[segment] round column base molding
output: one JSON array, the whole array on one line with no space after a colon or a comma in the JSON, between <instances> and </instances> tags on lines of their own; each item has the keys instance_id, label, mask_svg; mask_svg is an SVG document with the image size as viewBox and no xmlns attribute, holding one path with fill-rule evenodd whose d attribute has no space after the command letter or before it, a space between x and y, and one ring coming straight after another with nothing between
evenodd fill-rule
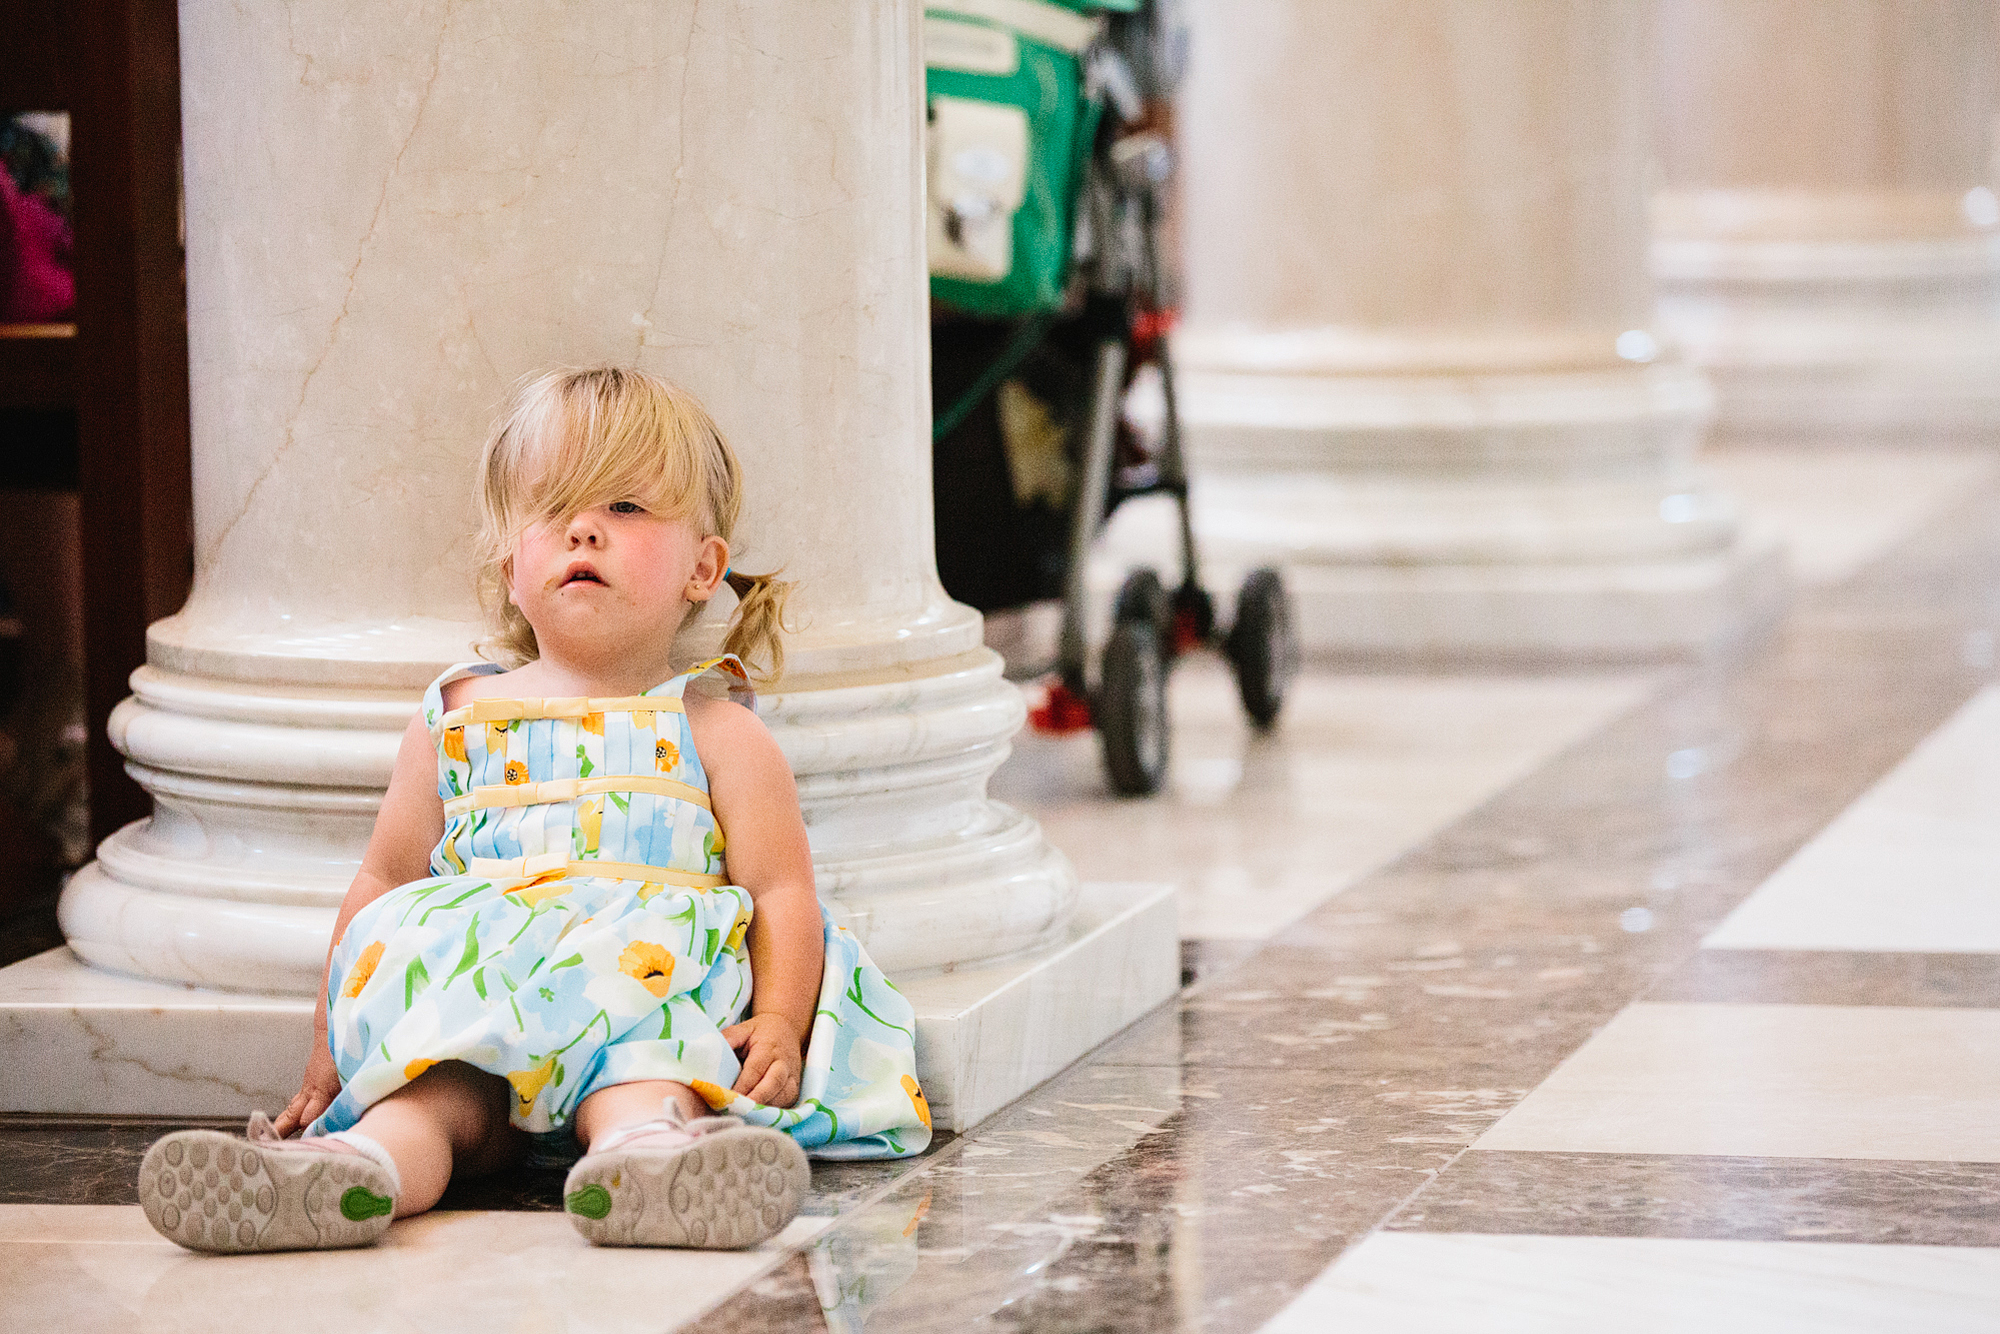
<instances>
[{"instance_id":1,"label":"round column base molding","mask_svg":"<svg viewBox=\"0 0 2000 1334\"><path fill-rule=\"evenodd\" d=\"M147 668L134 678L139 694L120 705L111 733L156 804L154 816L114 833L65 890L59 914L73 949L96 966L160 980L227 989L299 995L317 991L335 913L357 870L415 697L335 688L246 687ZM1076 876L1030 818L985 796L985 786L1026 715L1020 692L1002 678L999 655L980 647L931 664L929 673L765 696L759 709L795 770L821 895L886 968L904 972L942 969L1031 950L1060 934L1077 902Z\"/></svg>"},{"instance_id":2,"label":"round column base molding","mask_svg":"<svg viewBox=\"0 0 2000 1334\"><path fill-rule=\"evenodd\" d=\"M1656 471L1662 459L1691 456L1714 401L1702 374L1678 363L1496 373L1476 369L1387 375L1350 375L1308 370L1252 374L1195 362L1178 366L1178 406L1192 467L1198 472L1335 472L1431 470L1497 479L1544 475L1628 476ZM1129 410L1142 427L1159 420L1159 397L1139 394Z\"/></svg>"}]
</instances>

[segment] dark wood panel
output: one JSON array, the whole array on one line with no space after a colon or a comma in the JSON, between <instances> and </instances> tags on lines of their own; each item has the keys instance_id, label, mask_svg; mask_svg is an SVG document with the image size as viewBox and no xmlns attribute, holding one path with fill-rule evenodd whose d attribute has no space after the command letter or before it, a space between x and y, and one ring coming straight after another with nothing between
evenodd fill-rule
<instances>
[{"instance_id":1,"label":"dark wood panel","mask_svg":"<svg viewBox=\"0 0 2000 1334\"><path fill-rule=\"evenodd\" d=\"M0 54L0 114L32 110L69 110L72 93L63 56L71 7L69 0L10 0L5 8L4 54Z\"/></svg>"},{"instance_id":2,"label":"dark wood panel","mask_svg":"<svg viewBox=\"0 0 2000 1334\"><path fill-rule=\"evenodd\" d=\"M75 325L0 325L0 408L66 408L75 404Z\"/></svg>"},{"instance_id":3,"label":"dark wood panel","mask_svg":"<svg viewBox=\"0 0 2000 1334\"><path fill-rule=\"evenodd\" d=\"M88 391L78 397L81 496L84 533L85 638L93 837L148 814L148 803L104 735L109 712L128 692L127 677L145 660L145 626L179 609L191 579L186 310L178 205L179 97L176 8L172 0L71 0L70 44L61 52L72 75L72 178L75 203L78 304L77 363L90 368Z\"/></svg>"}]
</instances>

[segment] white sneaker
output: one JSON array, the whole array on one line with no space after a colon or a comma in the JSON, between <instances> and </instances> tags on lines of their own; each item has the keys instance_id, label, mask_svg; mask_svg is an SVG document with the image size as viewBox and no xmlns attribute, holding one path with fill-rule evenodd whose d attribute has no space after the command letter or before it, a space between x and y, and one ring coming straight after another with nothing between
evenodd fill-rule
<instances>
[{"instance_id":1,"label":"white sneaker","mask_svg":"<svg viewBox=\"0 0 2000 1334\"><path fill-rule=\"evenodd\" d=\"M245 1139L211 1130L177 1130L156 1141L144 1156L139 1177L140 1202L149 1222L161 1235L189 1249L211 1252L257 1252L358 1247L377 1241L391 1222L397 1186L393 1173L355 1147L325 1140L280 1139L262 1111L250 1116Z\"/></svg>"},{"instance_id":2,"label":"white sneaker","mask_svg":"<svg viewBox=\"0 0 2000 1334\"><path fill-rule=\"evenodd\" d=\"M570 1171L564 1189L565 1210L576 1229L595 1245L727 1249L751 1246L779 1232L796 1214L811 1182L806 1155L791 1137L775 1129L750 1126L735 1116L707 1116L688 1121L676 1103L668 1098L662 1118L607 1133Z\"/></svg>"}]
</instances>

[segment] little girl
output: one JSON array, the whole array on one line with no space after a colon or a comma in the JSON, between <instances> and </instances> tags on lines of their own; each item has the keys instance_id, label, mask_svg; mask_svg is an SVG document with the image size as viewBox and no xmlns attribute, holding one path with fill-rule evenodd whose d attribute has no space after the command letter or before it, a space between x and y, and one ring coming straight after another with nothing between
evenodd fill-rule
<instances>
[{"instance_id":1,"label":"little girl","mask_svg":"<svg viewBox=\"0 0 2000 1334\"><path fill-rule=\"evenodd\" d=\"M497 630L482 650L499 660L455 667L434 681L405 736L362 867L339 910L304 1084L275 1124L253 1113L246 1140L207 1130L175 1131L148 1149L138 1183L147 1218L165 1237L200 1251L257 1251L358 1246L438 1202L454 1172L480 1174L536 1156L574 1162L563 1195L577 1230L597 1244L734 1247L762 1241L791 1220L810 1181L806 1157L907 1156L929 1145L929 1110L915 1078L912 1009L819 905L794 781L779 747L755 715L742 658L782 669L781 620L788 584L730 570L728 541L741 506L739 464L712 421L689 394L642 372L606 368L548 373L521 388L485 446L480 463L480 582ZM668 661L676 634L725 581L739 597L721 657L676 674Z\"/></svg>"}]
</instances>

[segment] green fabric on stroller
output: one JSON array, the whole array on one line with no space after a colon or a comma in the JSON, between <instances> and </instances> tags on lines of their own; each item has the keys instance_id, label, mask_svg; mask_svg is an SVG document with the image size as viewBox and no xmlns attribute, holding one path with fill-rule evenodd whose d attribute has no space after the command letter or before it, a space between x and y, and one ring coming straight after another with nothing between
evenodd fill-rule
<instances>
[{"instance_id":1,"label":"green fabric on stroller","mask_svg":"<svg viewBox=\"0 0 2000 1334\"><path fill-rule=\"evenodd\" d=\"M926 7L924 34L927 72L928 248L933 298L968 313L991 318L1017 318L1060 307L1068 278L1077 198L1100 118L1101 104L1089 97L1082 56L1101 30L1103 13L1135 11L1143 0L932 0Z\"/></svg>"}]
</instances>

